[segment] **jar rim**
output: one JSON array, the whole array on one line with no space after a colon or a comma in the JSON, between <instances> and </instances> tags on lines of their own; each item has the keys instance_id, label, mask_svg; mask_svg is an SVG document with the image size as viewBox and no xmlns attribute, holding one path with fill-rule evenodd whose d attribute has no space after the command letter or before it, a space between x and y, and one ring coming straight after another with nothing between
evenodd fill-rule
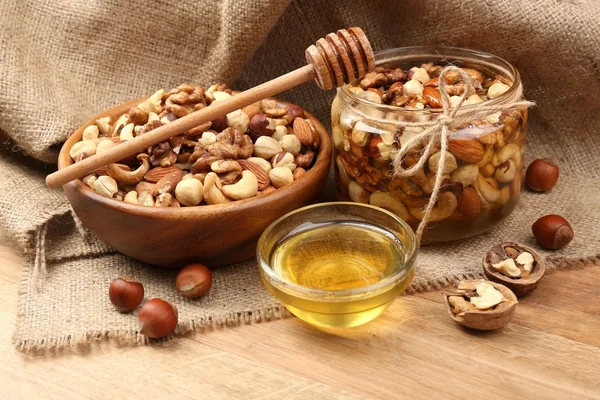
<instances>
[{"instance_id":1,"label":"jar rim","mask_svg":"<svg viewBox=\"0 0 600 400\"><path fill-rule=\"evenodd\" d=\"M506 73L508 77L513 79L509 89L501 95L492 99L484 100L483 102L472 104L462 104L461 110L475 108L482 105L495 105L501 103L514 94L521 84L520 74L516 68L510 63L501 57L482 51L464 48L444 46L409 46L383 50L375 53L375 58L376 66L391 64L400 60L411 58L420 59L425 59L427 56L444 59L449 58L452 60L448 64L455 62L454 60L468 60L484 64ZM381 110L397 112L403 112L420 115L435 114L439 114L443 112L443 108L409 109L402 107L385 104L376 103L361 97L349 89L352 84L346 84L336 89L338 94L342 94L351 100L369 107L375 107Z\"/></svg>"}]
</instances>

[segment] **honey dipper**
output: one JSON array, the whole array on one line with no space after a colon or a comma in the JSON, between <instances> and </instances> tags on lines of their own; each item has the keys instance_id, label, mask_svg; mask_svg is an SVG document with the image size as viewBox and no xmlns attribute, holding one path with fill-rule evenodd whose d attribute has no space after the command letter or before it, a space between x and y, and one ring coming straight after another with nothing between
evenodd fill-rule
<instances>
[{"instance_id":1,"label":"honey dipper","mask_svg":"<svg viewBox=\"0 0 600 400\"><path fill-rule=\"evenodd\" d=\"M308 65L300 68L192 113L118 145L100 154L94 155L47 176L46 183L49 188L56 188L91 173L97 169L143 151L149 147L184 133L190 129L261 100L315 79L320 89L329 90L361 78L375 66L374 56L370 43L361 28L353 27L328 34L309 47L305 53Z\"/></svg>"}]
</instances>

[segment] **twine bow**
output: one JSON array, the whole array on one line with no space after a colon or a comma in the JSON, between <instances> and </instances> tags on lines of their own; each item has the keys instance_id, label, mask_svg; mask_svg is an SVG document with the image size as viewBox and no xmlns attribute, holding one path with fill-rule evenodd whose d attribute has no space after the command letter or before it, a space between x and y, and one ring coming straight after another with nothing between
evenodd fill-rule
<instances>
[{"instance_id":1,"label":"twine bow","mask_svg":"<svg viewBox=\"0 0 600 400\"><path fill-rule=\"evenodd\" d=\"M451 128L471 121L484 118L494 113L517 107L529 107L535 103L522 100L522 86L520 85L500 104L483 105L472 107L468 110L461 109L472 87L471 79L466 72L456 66L446 66L439 76L439 87L443 113L435 121L419 122L402 122L401 125L407 127L416 127L425 128L424 131L410 139L400 148L393 161L395 176L406 178L416 175L425 165L438 141L440 142L440 157L436 173L436 177L429 201L424 211L422 220L416 231L417 242L420 243L423 232L431 216L432 211L438 199L441 186L444 178L443 174L450 137L454 134ZM465 84L465 89L456 105L452 108L446 85L445 76L451 72L459 73ZM426 143L427 143L420 157L416 163L408 168L402 166L403 161L408 154L422 147Z\"/></svg>"}]
</instances>

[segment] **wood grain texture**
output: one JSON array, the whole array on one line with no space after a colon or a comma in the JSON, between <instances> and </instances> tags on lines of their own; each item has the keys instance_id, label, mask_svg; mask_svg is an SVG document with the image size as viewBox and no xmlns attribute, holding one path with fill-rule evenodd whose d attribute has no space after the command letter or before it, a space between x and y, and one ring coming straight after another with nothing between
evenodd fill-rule
<instances>
[{"instance_id":1,"label":"wood grain texture","mask_svg":"<svg viewBox=\"0 0 600 400\"><path fill-rule=\"evenodd\" d=\"M312 121L320 137L320 144L314 164L303 177L268 194L239 201L223 204L176 208L164 207L148 207L110 199L97 193L79 180L71 181L62 188L81 221L99 238L122 253L141 261L160 266L180 268L189 263L200 262L209 266L227 265L253 257L259 236L269 224L286 213L311 203L321 194L328 178L331 160L332 145L327 131L315 117L305 111L306 117ZM84 128L102 117L110 116L113 121L143 99L139 99L113 108L93 117L69 137L59 154L59 171L74 163L69 155L70 148L81 139ZM291 103L279 101L283 107Z\"/></svg>"},{"instance_id":2,"label":"wood grain texture","mask_svg":"<svg viewBox=\"0 0 600 400\"><path fill-rule=\"evenodd\" d=\"M446 314L441 293L433 292L400 298L382 317L368 325L350 330L327 332L315 329L294 318L221 330L217 329L157 345L134 348L121 348L111 343L101 343L86 351L67 351L51 356L18 353L9 342L16 318L16 303L21 264L20 251L0 237L0 392L11 399L40 398L48 399L159 398L197 399L390 399L471 398L600 399L600 292L595 284L600 275L598 267L558 271L545 277L539 288L520 302L513 323L501 331L484 333L469 331L452 322Z\"/></svg>"}]
</instances>

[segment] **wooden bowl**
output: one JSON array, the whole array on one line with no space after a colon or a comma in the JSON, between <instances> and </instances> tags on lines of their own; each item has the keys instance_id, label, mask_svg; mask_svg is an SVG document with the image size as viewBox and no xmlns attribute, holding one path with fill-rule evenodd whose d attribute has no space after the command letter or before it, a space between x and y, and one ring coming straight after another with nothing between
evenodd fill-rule
<instances>
[{"instance_id":1,"label":"wooden bowl","mask_svg":"<svg viewBox=\"0 0 600 400\"><path fill-rule=\"evenodd\" d=\"M177 208L160 208L131 204L115 200L99 195L80 180L73 181L63 186L64 191L74 210L84 225L99 238L118 251L141 261L160 266L180 268L191 262L199 262L211 266L230 264L254 257L258 238L266 227L282 215L313 202L321 193L327 181L331 160L331 143L327 132L318 120L306 111L307 117L311 119L320 135L321 143L314 165L303 177L288 185L262 196L220 205L207 205ZM101 117L109 116L114 120L145 99L139 99L122 104L93 117L70 136L59 153L58 168L64 168L73 163L68 152L74 144L81 140L83 130ZM278 100L282 105L288 103Z\"/></svg>"}]
</instances>

